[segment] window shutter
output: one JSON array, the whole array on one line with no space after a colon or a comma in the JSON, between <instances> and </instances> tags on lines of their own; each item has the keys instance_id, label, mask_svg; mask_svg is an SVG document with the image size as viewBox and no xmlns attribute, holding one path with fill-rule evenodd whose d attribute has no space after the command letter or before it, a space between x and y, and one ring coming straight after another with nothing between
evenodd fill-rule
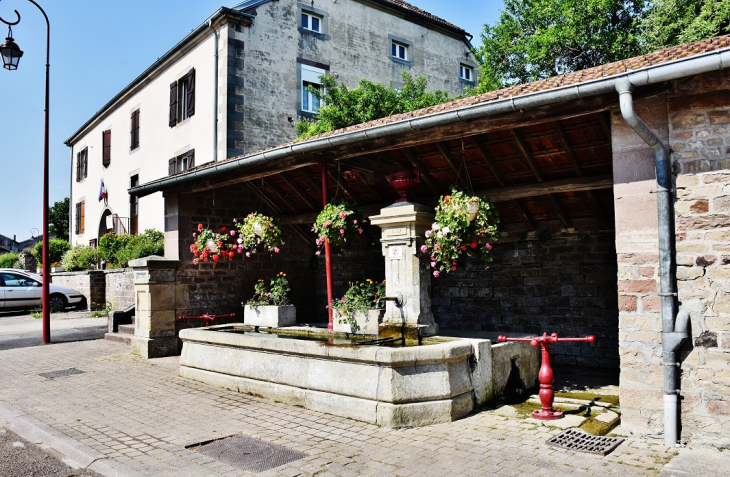
<instances>
[{"instance_id":1,"label":"window shutter","mask_svg":"<svg viewBox=\"0 0 730 477\"><path fill-rule=\"evenodd\" d=\"M193 169L191 168L195 167L194 161L195 157L195 150L193 149L188 152L188 169Z\"/></svg>"},{"instance_id":2,"label":"window shutter","mask_svg":"<svg viewBox=\"0 0 730 477\"><path fill-rule=\"evenodd\" d=\"M195 111L195 70L193 67L188 74L187 80L188 84L187 95L187 116L189 117L194 115Z\"/></svg>"},{"instance_id":3,"label":"window shutter","mask_svg":"<svg viewBox=\"0 0 730 477\"><path fill-rule=\"evenodd\" d=\"M80 232L80 208L81 204L76 202L75 207L75 233L78 235Z\"/></svg>"},{"instance_id":4,"label":"window shutter","mask_svg":"<svg viewBox=\"0 0 730 477\"><path fill-rule=\"evenodd\" d=\"M83 156L83 166L82 164L83 172L83 176L85 179L88 175L88 148L84 148L83 152L82 150Z\"/></svg>"},{"instance_id":5,"label":"window shutter","mask_svg":"<svg viewBox=\"0 0 730 477\"><path fill-rule=\"evenodd\" d=\"M177 119L178 97L177 99L178 91L177 93L178 86L177 82L173 82L170 86L170 93L169 116L169 126L173 127L177 124Z\"/></svg>"},{"instance_id":6,"label":"window shutter","mask_svg":"<svg viewBox=\"0 0 730 477\"><path fill-rule=\"evenodd\" d=\"M82 152L81 151L77 153L76 173L76 182L79 182L81 178L81 156Z\"/></svg>"},{"instance_id":7,"label":"window shutter","mask_svg":"<svg viewBox=\"0 0 730 477\"><path fill-rule=\"evenodd\" d=\"M176 171L176 158L174 157L171 159L169 159L169 175L174 175Z\"/></svg>"},{"instance_id":8,"label":"window shutter","mask_svg":"<svg viewBox=\"0 0 730 477\"><path fill-rule=\"evenodd\" d=\"M102 157L103 166L108 167L110 164L110 159L111 137L111 132L112 131L108 130L103 132L103 159Z\"/></svg>"},{"instance_id":9,"label":"window shutter","mask_svg":"<svg viewBox=\"0 0 730 477\"><path fill-rule=\"evenodd\" d=\"M83 202L80 202L80 215L79 226L80 230L79 233L83 234L85 230L85 201L81 201Z\"/></svg>"}]
</instances>

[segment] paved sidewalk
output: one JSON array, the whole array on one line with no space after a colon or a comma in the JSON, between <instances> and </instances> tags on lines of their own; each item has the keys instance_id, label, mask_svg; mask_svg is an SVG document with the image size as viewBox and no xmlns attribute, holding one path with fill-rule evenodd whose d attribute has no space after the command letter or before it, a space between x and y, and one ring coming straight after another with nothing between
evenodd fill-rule
<instances>
[{"instance_id":1,"label":"paved sidewalk","mask_svg":"<svg viewBox=\"0 0 730 477\"><path fill-rule=\"evenodd\" d=\"M191 445L241 433L308 454L305 458L259 474L266 476L400 476L567 475L657 475L672 456L662 446L629 438L607 457L564 451L543 444L560 430L535 426L518 419L502 417L486 410L455 422L414 429L393 430L291 406L214 387L178 377L178 357L146 360L132 356L127 345L100 340L0 351L0 420L9 421L8 427L26 439L63 453L69 461L104 475L191 476L252 475L186 448ZM74 367L85 373L47 379L40 374Z\"/></svg>"}]
</instances>

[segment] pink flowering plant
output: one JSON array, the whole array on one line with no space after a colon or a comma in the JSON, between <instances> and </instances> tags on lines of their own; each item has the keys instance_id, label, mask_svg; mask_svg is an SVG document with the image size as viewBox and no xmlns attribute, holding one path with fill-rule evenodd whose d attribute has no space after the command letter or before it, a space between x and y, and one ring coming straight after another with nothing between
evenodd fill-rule
<instances>
[{"instance_id":1,"label":"pink flowering plant","mask_svg":"<svg viewBox=\"0 0 730 477\"><path fill-rule=\"evenodd\" d=\"M316 244L321 247L327 241L334 246L342 245L355 236L364 232L362 227L364 222L362 212L355 208L352 204L343 201L339 204L330 203L325 206L318 216L313 226L312 230L317 235Z\"/></svg>"},{"instance_id":2,"label":"pink flowering plant","mask_svg":"<svg viewBox=\"0 0 730 477\"><path fill-rule=\"evenodd\" d=\"M348 323L352 328L357 329L357 324L353 314L357 312L364 312L368 310L374 309L378 298L385 296L385 280L378 283L370 279L361 282L349 282L350 287L342 298L338 300L333 300L331 308L339 314L339 323L343 324Z\"/></svg>"},{"instance_id":3,"label":"pink flowering plant","mask_svg":"<svg viewBox=\"0 0 730 477\"><path fill-rule=\"evenodd\" d=\"M494 240L499 221L495 206L486 199L452 189L452 194L441 197L437 206L435 220L431 228L425 232L426 242L421 248L421 252L429 255L434 276L438 278L441 273L448 273L457 269L457 259L465 252L471 256L478 252L486 262L491 262L492 258L490 254L492 247L490 241Z\"/></svg>"},{"instance_id":4,"label":"pink flowering plant","mask_svg":"<svg viewBox=\"0 0 730 477\"><path fill-rule=\"evenodd\" d=\"M238 230L238 235L235 246L239 253L246 253L247 257L256 252L258 248L277 253L280 251L279 247L283 244L281 231L272 218L255 212L245 217L243 220L234 219L235 226Z\"/></svg>"},{"instance_id":5,"label":"pink flowering plant","mask_svg":"<svg viewBox=\"0 0 730 477\"><path fill-rule=\"evenodd\" d=\"M197 230L192 234L194 241L190 246L190 250L193 255L193 264L197 265L201 262L209 262L218 263L221 259L232 261L235 255L234 247L231 241L232 236L226 227L221 227L218 232L203 226L203 224L198 224Z\"/></svg>"},{"instance_id":6,"label":"pink flowering plant","mask_svg":"<svg viewBox=\"0 0 730 477\"><path fill-rule=\"evenodd\" d=\"M288 281L284 272L279 272L276 277L272 279L268 288L263 279L259 279L257 283L254 287L254 296L245 303L251 307L261 306L285 306L291 304L288 295L290 291L290 286Z\"/></svg>"}]
</instances>

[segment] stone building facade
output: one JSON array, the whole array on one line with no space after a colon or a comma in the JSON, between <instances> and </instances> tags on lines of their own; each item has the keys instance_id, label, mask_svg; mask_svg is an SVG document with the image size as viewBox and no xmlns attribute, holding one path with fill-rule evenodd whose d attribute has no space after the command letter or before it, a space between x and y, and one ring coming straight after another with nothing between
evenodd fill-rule
<instances>
[{"instance_id":1,"label":"stone building facade","mask_svg":"<svg viewBox=\"0 0 730 477\"><path fill-rule=\"evenodd\" d=\"M326 1L315 5L294 0L245 1L232 8L221 8L145 71L79 128L65 143L72 148L71 243L91 245L108 231L140 233L148 228L163 229L164 203L161 193L131 201L126 190L216 160L223 160L293 140L296 134L294 125L299 119L315 117L318 103L306 87L319 88L320 75L332 75L340 82L354 88L360 79L399 86L403 72L428 77L429 88L446 90L452 96L462 93L465 86L476 84L476 65L469 43L470 36L460 28L400 0L378 0ZM102 181L106 198L101 199Z\"/></svg>"}]
</instances>

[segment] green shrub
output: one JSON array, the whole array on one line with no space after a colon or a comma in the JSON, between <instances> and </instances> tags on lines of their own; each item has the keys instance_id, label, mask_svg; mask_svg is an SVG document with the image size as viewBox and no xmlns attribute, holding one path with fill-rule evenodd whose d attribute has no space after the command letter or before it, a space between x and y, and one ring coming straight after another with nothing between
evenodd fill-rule
<instances>
[{"instance_id":1,"label":"green shrub","mask_svg":"<svg viewBox=\"0 0 730 477\"><path fill-rule=\"evenodd\" d=\"M66 241L62 239L55 238L49 240L49 259L51 264L58 262L60 262L65 252L71 249L71 245ZM42 241L36 243L31 253L36 259L39 265L42 265L43 252L43 244Z\"/></svg>"},{"instance_id":2,"label":"green shrub","mask_svg":"<svg viewBox=\"0 0 730 477\"><path fill-rule=\"evenodd\" d=\"M137 235L122 234L118 235L111 233L104 235L99 242L99 248L110 267L126 267L129 261L153 255L164 255L164 233L153 229L147 229L143 234Z\"/></svg>"},{"instance_id":3,"label":"green shrub","mask_svg":"<svg viewBox=\"0 0 730 477\"><path fill-rule=\"evenodd\" d=\"M99 249L86 246L75 246L64 254L61 262L63 267L68 271L77 271L96 269L102 256Z\"/></svg>"},{"instance_id":4,"label":"green shrub","mask_svg":"<svg viewBox=\"0 0 730 477\"><path fill-rule=\"evenodd\" d=\"M0 268L20 268L19 263L19 256L15 253L11 252L0 255Z\"/></svg>"}]
</instances>

